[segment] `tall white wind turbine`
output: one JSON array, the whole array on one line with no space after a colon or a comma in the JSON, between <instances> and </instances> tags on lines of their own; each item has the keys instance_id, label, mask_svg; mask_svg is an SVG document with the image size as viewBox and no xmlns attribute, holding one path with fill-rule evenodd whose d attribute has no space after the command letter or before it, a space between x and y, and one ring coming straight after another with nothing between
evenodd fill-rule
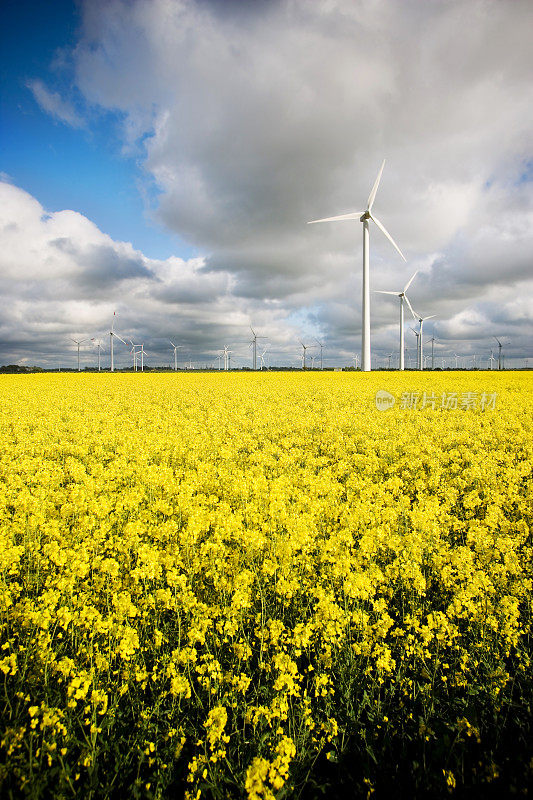
<instances>
[{"instance_id":1,"label":"tall white wind turbine","mask_svg":"<svg viewBox=\"0 0 533 800\"><path fill-rule=\"evenodd\" d=\"M97 347L98 351L98 372L102 371L101 370L101 352L102 348L101 341L93 337L90 341L93 341Z\"/></svg>"},{"instance_id":2,"label":"tall white wind turbine","mask_svg":"<svg viewBox=\"0 0 533 800\"><path fill-rule=\"evenodd\" d=\"M232 351L228 349L228 345L224 345L224 349L223 353L224 359L224 371L228 371L230 368L230 355Z\"/></svg>"},{"instance_id":3,"label":"tall white wind turbine","mask_svg":"<svg viewBox=\"0 0 533 800\"><path fill-rule=\"evenodd\" d=\"M306 351L308 347L301 340L300 343L301 344L303 349L302 358L302 369L306 371Z\"/></svg>"},{"instance_id":4,"label":"tall white wind turbine","mask_svg":"<svg viewBox=\"0 0 533 800\"><path fill-rule=\"evenodd\" d=\"M73 338L70 340L77 344L77 367L78 373L80 370L80 345L85 342L90 340L86 338L86 339L81 340L76 340Z\"/></svg>"},{"instance_id":5,"label":"tall white wind turbine","mask_svg":"<svg viewBox=\"0 0 533 800\"><path fill-rule=\"evenodd\" d=\"M258 336L250 325L250 330L252 331L253 337L251 344L253 347L253 371L257 370L257 339L266 339L269 337L262 336Z\"/></svg>"},{"instance_id":6,"label":"tall white wind turbine","mask_svg":"<svg viewBox=\"0 0 533 800\"><path fill-rule=\"evenodd\" d=\"M131 353L133 357L133 370L137 372L137 362L138 364L137 358L138 352L136 348L140 348L141 346L140 344L136 344L131 340L130 339L130 343L132 346Z\"/></svg>"},{"instance_id":7,"label":"tall white wind turbine","mask_svg":"<svg viewBox=\"0 0 533 800\"><path fill-rule=\"evenodd\" d=\"M269 346L267 346L260 355L260 369L261 371L266 368L265 361L265 354L267 353L268 347Z\"/></svg>"},{"instance_id":8,"label":"tall white wind turbine","mask_svg":"<svg viewBox=\"0 0 533 800\"><path fill-rule=\"evenodd\" d=\"M416 354L417 358L416 369L420 369L420 364L419 360L420 356L419 341L420 337L420 333L413 328L411 327L412 332L413 332L416 337Z\"/></svg>"},{"instance_id":9,"label":"tall white wind turbine","mask_svg":"<svg viewBox=\"0 0 533 800\"><path fill-rule=\"evenodd\" d=\"M497 337L493 336L493 338L497 341L498 345L498 370L502 370L502 349L503 345L502 343Z\"/></svg>"},{"instance_id":10,"label":"tall white wind turbine","mask_svg":"<svg viewBox=\"0 0 533 800\"><path fill-rule=\"evenodd\" d=\"M110 371L113 372L114 370L114 348L113 346L114 338L117 338L123 343L127 346L127 344L114 330L114 325L116 313L114 311L112 325L111 329L109 333L110 337Z\"/></svg>"},{"instance_id":11,"label":"tall white wind turbine","mask_svg":"<svg viewBox=\"0 0 533 800\"><path fill-rule=\"evenodd\" d=\"M323 370L323 350L324 344L319 341L319 340L315 338L315 340L319 346L320 348L320 369Z\"/></svg>"},{"instance_id":12,"label":"tall white wind turbine","mask_svg":"<svg viewBox=\"0 0 533 800\"><path fill-rule=\"evenodd\" d=\"M362 343L361 347L362 365L362 371L371 371L370 322L370 295L369 272L369 220L372 220L389 240L404 260L407 260L396 243L380 221L371 212L385 163L384 159L368 199L366 211L362 212L354 212L343 215L311 221L309 224L324 222L360 219L363 224L363 269L362 292Z\"/></svg>"},{"instance_id":13,"label":"tall white wind turbine","mask_svg":"<svg viewBox=\"0 0 533 800\"><path fill-rule=\"evenodd\" d=\"M174 370L177 371L178 369L178 357L177 350L181 348L183 348L184 347L180 345L176 346L171 340L169 340L172 347L174 351Z\"/></svg>"},{"instance_id":14,"label":"tall white wind turbine","mask_svg":"<svg viewBox=\"0 0 533 800\"><path fill-rule=\"evenodd\" d=\"M404 355L404 298L408 304L412 312L412 308L406 295L407 290L411 284L418 272L418 269L412 276L401 292L397 292L377 290L375 292L399 297L400 301L400 320L399 324L400 334L400 355L399 370L405 370Z\"/></svg>"},{"instance_id":15,"label":"tall white wind turbine","mask_svg":"<svg viewBox=\"0 0 533 800\"><path fill-rule=\"evenodd\" d=\"M414 318L419 322L419 329L417 342L418 348L418 370L424 370L423 349L423 323L427 320L435 317L437 315L430 315L426 317L422 317L414 312L407 298L406 298L410 309L412 313Z\"/></svg>"}]
</instances>

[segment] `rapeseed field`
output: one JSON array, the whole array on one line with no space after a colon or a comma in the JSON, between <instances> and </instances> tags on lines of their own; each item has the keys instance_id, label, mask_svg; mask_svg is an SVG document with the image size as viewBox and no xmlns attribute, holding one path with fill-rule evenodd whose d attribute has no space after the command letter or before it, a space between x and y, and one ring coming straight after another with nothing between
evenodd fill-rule
<instances>
[{"instance_id":1,"label":"rapeseed field","mask_svg":"<svg viewBox=\"0 0 533 800\"><path fill-rule=\"evenodd\" d=\"M0 794L7 798L236 798L395 797L525 795L533 777L531 640L532 598L532 380L526 373L259 373L0 376L0 741ZM376 391L388 391L396 401L385 411L375 406Z\"/></svg>"}]
</instances>

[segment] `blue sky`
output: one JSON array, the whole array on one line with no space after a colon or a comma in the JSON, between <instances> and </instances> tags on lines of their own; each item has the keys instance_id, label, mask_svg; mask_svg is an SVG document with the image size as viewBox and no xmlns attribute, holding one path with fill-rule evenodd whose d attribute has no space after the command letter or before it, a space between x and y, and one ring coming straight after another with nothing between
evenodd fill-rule
<instances>
[{"instance_id":1,"label":"blue sky","mask_svg":"<svg viewBox=\"0 0 533 800\"><path fill-rule=\"evenodd\" d=\"M247 364L249 325L268 338L272 363L298 363L299 339L325 341L330 364L352 363L361 338L361 232L359 223L307 227L308 220L362 209L383 158L387 159L374 209L408 257L405 264L378 230L371 231L371 289L394 290L419 270L408 294L420 316L435 315L426 329L441 357L482 355L487 365L495 336L505 339L509 364L532 358L533 116L529 100L533 69L530 41L533 7L529 0L420 3L403 0L378 0L371 4L342 0L276 0L253 3L213 0L86 0L46 3L8 0L1 9L0 362L53 364L76 360L70 337L105 337L114 312L123 335L144 343L154 359L167 358L170 337L201 363L212 360L224 345L234 346L234 358ZM385 364L398 347L397 307L388 297L371 295L374 365ZM86 347L87 364L95 353Z\"/></svg>"},{"instance_id":2,"label":"blue sky","mask_svg":"<svg viewBox=\"0 0 533 800\"><path fill-rule=\"evenodd\" d=\"M19 1L4 3L2 13L1 163L0 168L16 184L38 198L49 212L67 208L74 209L87 216L114 239L129 241L151 258L165 258L176 253L188 257L194 251L184 241L150 219L149 208L156 202L157 192L149 175L144 174L138 154L128 156L123 153L117 130L118 121L116 113L89 114L86 126L80 129L69 126L42 111L28 86L28 82L37 79L68 90L72 70L53 68L62 54L68 59L68 50L75 46L81 23L80 4L59 0L50 3ZM83 98L78 95L78 101L83 108Z\"/></svg>"}]
</instances>

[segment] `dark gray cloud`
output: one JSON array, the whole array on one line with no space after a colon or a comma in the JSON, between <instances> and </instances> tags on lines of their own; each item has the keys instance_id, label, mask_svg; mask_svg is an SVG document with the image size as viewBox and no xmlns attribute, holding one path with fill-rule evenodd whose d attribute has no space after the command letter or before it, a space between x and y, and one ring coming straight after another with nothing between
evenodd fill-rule
<instances>
[{"instance_id":1,"label":"dark gray cloud","mask_svg":"<svg viewBox=\"0 0 533 800\"><path fill-rule=\"evenodd\" d=\"M137 279L158 280L151 270L147 268L143 258L139 253L129 257L120 253L110 244L90 244L84 247L80 247L79 243L68 237L62 237L50 241L50 246L57 249L71 258L73 264L77 265L79 270L71 275L70 279L74 281L81 287L88 288L102 292L106 291L115 285L124 281Z\"/></svg>"}]
</instances>

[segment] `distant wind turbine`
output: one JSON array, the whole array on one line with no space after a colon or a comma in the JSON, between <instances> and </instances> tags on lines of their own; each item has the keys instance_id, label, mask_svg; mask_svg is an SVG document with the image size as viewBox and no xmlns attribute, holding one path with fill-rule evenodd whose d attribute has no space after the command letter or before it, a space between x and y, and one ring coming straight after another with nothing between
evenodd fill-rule
<instances>
[{"instance_id":1,"label":"distant wind turbine","mask_svg":"<svg viewBox=\"0 0 533 800\"><path fill-rule=\"evenodd\" d=\"M79 341L72 338L70 340L77 344L77 365L78 373L80 370L80 344L84 343L85 342L90 340L88 338Z\"/></svg>"},{"instance_id":2,"label":"distant wind turbine","mask_svg":"<svg viewBox=\"0 0 533 800\"><path fill-rule=\"evenodd\" d=\"M363 269L362 292L362 343L361 347L362 371L371 371L370 320L370 295L369 272L369 220L372 220L389 240L405 261L405 257L396 243L380 221L371 212L385 163L384 159L368 199L366 211L362 212L353 212L348 214L311 221L310 223L360 219L363 224Z\"/></svg>"},{"instance_id":3,"label":"distant wind turbine","mask_svg":"<svg viewBox=\"0 0 533 800\"><path fill-rule=\"evenodd\" d=\"M110 371L113 372L114 370L114 351L113 342L114 338L117 338L123 343L127 346L127 343L114 331L114 327L116 312L114 312L113 317L112 325L111 329L109 333L110 337Z\"/></svg>"},{"instance_id":4,"label":"distant wind turbine","mask_svg":"<svg viewBox=\"0 0 533 800\"><path fill-rule=\"evenodd\" d=\"M324 345L319 340L315 338L315 340L319 346L320 348L320 370L323 370L323 349Z\"/></svg>"},{"instance_id":5,"label":"distant wind turbine","mask_svg":"<svg viewBox=\"0 0 533 800\"><path fill-rule=\"evenodd\" d=\"M420 368L419 357L420 359L419 340L420 335L418 331L411 327L412 332L415 334L417 340L416 343L416 349L417 359L416 368L418 369Z\"/></svg>"},{"instance_id":6,"label":"distant wind turbine","mask_svg":"<svg viewBox=\"0 0 533 800\"><path fill-rule=\"evenodd\" d=\"M406 295L407 290L418 273L418 269L409 280L401 292L397 292L376 290L376 293L379 293L391 295L399 297L400 301L400 349L400 357L399 370L405 370L404 347L404 297L411 311L413 310Z\"/></svg>"},{"instance_id":7,"label":"distant wind turbine","mask_svg":"<svg viewBox=\"0 0 533 800\"><path fill-rule=\"evenodd\" d=\"M224 357L224 371L228 371L230 367L230 355L232 351L229 350L227 345L224 345L224 349L223 353Z\"/></svg>"},{"instance_id":8,"label":"distant wind turbine","mask_svg":"<svg viewBox=\"0 0 533 800\"><path fill-rule=\"evenodd\" d=\"M102 348L101 341L94 338L90 338L92 339L90 340L94 342L98 349L98 370L100 373L101 369L101 350Z\"/></svg>"},{"instance_id":9,"label":"distant wind turbine","mask_svg":"<svg viewBox=\"0 0 533 800\"><path fill-rule=\"evenodd\" d=\"M424 370L423 349L423 323L427 320L436 316L437 315L430 315L426 317L422 317L416 314L412 308L407 298L406 298L409 306L414 317L419 323L418 346L418 370Z\"/></svg>"},{"instance_id":10,"label":"distant wind turbine","mask_svg":"<svg viewBox=\"0 0 533 800\"><path fill-rule=\"evenodd\" d=\"M174 351L174 370L177 371L178 369L178 357L177 350L184 347L181 345L176 346L171 340L169 340L172 347Z\"/></svg>"},{"instance_id":11,"label":"distant wind turbine","mask_svg":"<svg viewBox=\"0 0 533 800\"><path fill-rule=\"evenodd\" d=\"M257 368L257 339L266 339L269 337L262 336L258 336L250 325L250 329L252 332L253 338L251 343L253 347L253 370L255 371Z\"/></svg>"},{"instance_id":12,"label":"distant wind turbine","mask_svg":"<svg viewBox=\"0 0 533 800\"><path fill-rule=\"evenodd\" d=\"M306 368L306 351L308 347L301 341L300 340L300 345L301 343L303 349L302 358L302 369L305 370Z\"/></svg>"},{"instance_id":13,"label":"distant wind turbine","mask_svg":"<svg viewBox=\"0 0 533 800\"><path fill-rule=\"evenodd\" d=\"M260 355L260 370L263 370L265 367L265 361L264 357L267 352L268 348L267 346Z\"/></svg>"},{"instance_id":14,"label":"distant wind turbine","mask_svg":"<svg viewBox=\"0 0 533 800\"><path fill-rule=\"evenodd\" d=\"M503 368L502 353L502 348L504 344L509 344L509 342L502 343L497 337L493 336L493 338L497 341L499 350L498 353L498 370L500 370Z\"/></svg>"}]
</instances>

